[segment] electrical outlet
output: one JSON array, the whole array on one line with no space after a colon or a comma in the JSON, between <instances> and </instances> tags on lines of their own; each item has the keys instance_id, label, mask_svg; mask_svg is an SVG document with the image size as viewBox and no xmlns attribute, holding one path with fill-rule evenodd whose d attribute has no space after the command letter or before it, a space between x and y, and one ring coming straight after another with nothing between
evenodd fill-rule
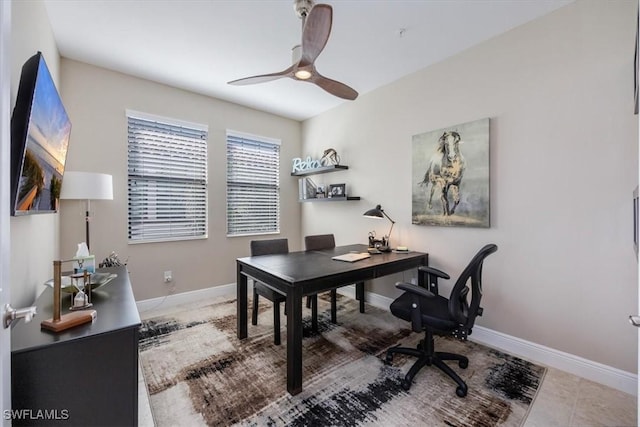
<instances>
[{"instance_id":1,"label":"electrical outlet","mask_svg":"<svg viewBox=\"0 0 640 427\"><path fill-rule=\"evenodd\" d=\"M172 271L165 271L164 274L164 282L167 283L172 282L173 278L172 275Z\"/></svg>"}]
</instances>

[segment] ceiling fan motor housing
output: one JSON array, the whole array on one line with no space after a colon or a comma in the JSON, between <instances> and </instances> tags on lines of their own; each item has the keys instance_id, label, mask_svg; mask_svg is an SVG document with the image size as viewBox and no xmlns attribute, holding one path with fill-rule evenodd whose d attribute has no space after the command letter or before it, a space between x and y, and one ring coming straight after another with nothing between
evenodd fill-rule
<instances>
[{"instance_id":1,"label":"ceiling fan motor housing","mask_svg":"<svg viewBox=\"0 0 640 427\"><path fill-rule=\"evenodd\" d=\"M306 17L314 5L314 4L313 0L294 0L294 9L296 13L299 18L303 18Z\"/></svg>"}]
</instances>

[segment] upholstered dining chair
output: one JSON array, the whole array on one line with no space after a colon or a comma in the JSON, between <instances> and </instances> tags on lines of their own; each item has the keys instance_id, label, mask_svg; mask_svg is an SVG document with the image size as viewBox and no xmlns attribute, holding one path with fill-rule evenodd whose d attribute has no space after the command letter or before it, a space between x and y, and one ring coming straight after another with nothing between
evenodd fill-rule
<instances>
[{"instance_id":1,"label":"upholstered dining chair","mask_svg":"<svg viewBox=\"0 0 640 427\"><path fill-rule=\"evenodd\" d=\"M263 296L274 303L273 311L274 335L274 345L281 345L280 329L281 331L280 318L280 303L286 302L286 297L278 292L258 281L254 280L253 287L253 301L252 324L257 326L258 314L258 308L259 296ZM289 252L288 245L288 239L282 238L280 239L258 240L253 240L250 242L251 256L255 256L279 254L285 254Z\"/></svg>"},{"instance_id":2,"label":"upholstered dining chair","mask_svg":"<svg viewBox=\"0 0 640 427\"><path fill-rule=\"evenodd\" d=\"M305 251L311 251L322 250L335 248L335 239L333 234L321 234L319 235L313 235L305 236ZM331 301L331 323L337 323L337 305L336 300L337 292L335 288L330 291ZM356 297L360 302L360 312L364 312L364 283L356 283ZM315 302L314 300L315 296L309 296L307 299L307 307L311 307L313 311L312 303L317 303L317 297Z\"/></svg>"},{"instance_id":3,"label":"upholstered dining chair","mask_svg":"<svg viewBox=\"0 0 640 427\"><path fill-rule=\"evenodd\" d=\"M311 251L329 249L335 248L335 239L333 234L323 234L321 235L315 235L305 236L305 251ZM336 306L336 289L332 289L330 292L331 298L331 319L332 323L337 323ZM307 297L307 307L312 309L312 313L317 313L317 294L315 295L311 295Z\"/></svg>"},{"instance_id":4,"label":"upholstered dining chair","mask_svg":"<svg viewBox=\"0 0 640 427\"><path fill-rule=\"evenodd\" d=\"M472 259L456 281L448 299L438 294L438 279L451 279L448 274L432 267L419 267L419 273L426 275L428 289L408 283L399 283L395 286L405 292L391 303L390 310L393 315L411 323L413 332L425 331L425 335L416 348L392 347L387 350L386 363L393 361L393 353L399 353L414 356L418 358L401 382L402 387L406 390L410 389L414 376L425 366L434 366L440 369L457 383L456 394L460 397L466 396L468 389L466 383L443 361L448 360L457 361L460 368L467 369L469 361L466 356L456 354L434 351L434 335L449 335L465 341L472 331L476 317L481 316L483 310L480 306L482 295L482 271L485 258L498 250L496 244L488 244L483 247Z\"/></svg>"}]
</instances>

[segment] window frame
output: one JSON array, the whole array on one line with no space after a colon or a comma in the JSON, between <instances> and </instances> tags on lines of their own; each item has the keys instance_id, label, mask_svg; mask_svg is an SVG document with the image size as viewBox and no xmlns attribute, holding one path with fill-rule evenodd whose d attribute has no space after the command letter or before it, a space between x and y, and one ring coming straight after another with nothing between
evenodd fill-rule
<instances>
[{"instance_id":1,"label":"window frame","mask_svg":"<svg viewBox=\"0 0 640 427\"><path fill-rule=\"evenodd\" d=\"M125 110L127 122L127 234L128 244L139 244L165 242L208 239L208 216L209 212L208 203L209 184L208 179L208 140L209 134L208 125L196 123L127 109ZM153 122L162 126L187 129L184 133L201 133L202 147L193 142L192 146L193 156L204 154L204 160L197 161L192 169L184 168L185 173L192 172L198 177L193 182L204 181L199 184L193 184L191 188L196 196L192 197L199 202L192 209L202 209L195 214L186 217L192 219L196 230L202 229L197 234L179 233L173 235L170 229L172 222L168 220L167 235L160 237L144 237L144 231L134 234L142 236L140 238L132 237L132 218L132 178L152 182L159 181L150 177L135 177L132 173L132 163L131 154L133 141L131 134L132 119L138 124L142 121ZM184 137L182 133L176 132L160 142L160 146L167 144L170 137ZM180 184L181 180L174 176L171 180ZM164 155L170 158L172 153L169 149ZM165 193L170 192L169 188L164 188ZM172 152L174 156L180 150ZM157 204L152 205L157 209ZM182 207L183 211L188 210ZM153 126L149 126L150 131Z\"/></svg>"},{"instance_id":2,"label":"window frame","mask_svg":"<svg viewBox=\"0 0 640 427\"><path fill-rule=\"evenodd\" d=\"M281 167L280 160L282 143L279 139L227 129L225 136L225 148L227 164L226 175L226 226L227 237L237 237L267 235L275 235L281 233L281 199L280 195L281 187L280 183ZM230 213L231 209L230 202L230 182L229 171L231 166L229 156L229 144L234 142L230 141L230 137L233 139L244 140L249 144L259 144L270 145L277 148L277 161L275 172L275 206L276 212L274 218L275 226L273 230L259 230L255 229L247 231L238 231L234 232L230 231ZM244 185L251 185L249 182Z\"/></svg>"}]
</instances>

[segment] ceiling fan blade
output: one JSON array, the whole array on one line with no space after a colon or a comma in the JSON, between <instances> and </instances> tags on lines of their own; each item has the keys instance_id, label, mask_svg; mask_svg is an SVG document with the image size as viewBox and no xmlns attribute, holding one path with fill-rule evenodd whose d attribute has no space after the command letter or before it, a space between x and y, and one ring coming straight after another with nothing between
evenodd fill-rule
<instances>
[{"instance_id":1,"label":"ceiling fan blade","mask_svg":"<svg viewBox=\"0 0 640 427\"><path fill-rule=\"evenodd\" d=\"M332 24L332 6L325 4L317 4L311 10L305 20L302 37L302 49L301 58L299 62L299 66L306 66L312 64L325 47L330 35Z\"/></svg>"},{"instance_id":2,"label":"ceiling fan blade","mask_svg":"<svg viewBox=\"0 0 640 427\"><path fill-rule=\"evenodd\" d=\"M314 83L329 93L338 97L349 100L355 100L358 96L358 92L346 85L342 83L328 78L321 75L316 72L312 78L307 81Z\"/></svg>"},{"instance_id":3,"label":"ceiling fan blade","mask_svg":"<svg viewBox=\"0 0 640 427\"><path fill-rule=\"evenodd\" d=\"M252 76L231 81L228 82L228 84L235 85L248 85L262 83L272 81L280 78L293 76L293 71L294 67L292 66L285 70L280 72L268 74Z\"/></svg>"}]
</instances>

